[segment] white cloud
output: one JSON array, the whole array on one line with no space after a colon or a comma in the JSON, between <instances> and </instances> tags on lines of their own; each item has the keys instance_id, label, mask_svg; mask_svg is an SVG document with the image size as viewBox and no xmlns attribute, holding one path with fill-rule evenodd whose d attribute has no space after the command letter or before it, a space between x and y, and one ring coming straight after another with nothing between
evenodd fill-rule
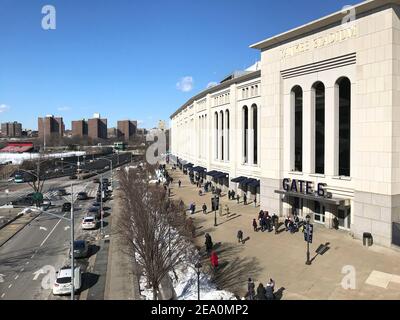
<instances>
[{"instance_id":1,"label":"white cloud","mask_svg":"<svg viewBox=\"0 0 400 320\"><path fill-rule=\"evenodd\" d=\"M8 111L10 108L11 107L5 104L0 104L0 113L2 113Z\"/></svg>"},{"instance_id":2,"label":"white cloud","mask_svg":"<svg viewBox=\"0 0 400 320\"><path fill-rule=\"evenodd\" d=\"M215 86L219 84L216 82L209 82L207 85L207 89Z\"/></svg>"},{"instance_id":3,"label":"white cloud","mask_svg":"<svg viewBox=\"0 0 400 320\"><path fill-rule=\"evenodd\" d=\"M192 77L190 76L186 76L182 78L181 78L179 82L176 84L176 88L181 91L184 92L188 92L192 90L193 89L193 85L194 81Z\"/></svg>"},{"instance_id":4,"label":"white cloud","mask_svg":"<svg viewBox=\"0 0 400 320\"><path fill-rule=\"evenodd\" d=\"M71 109L71 108L67 106L62 106L64 107L60 107L59 106L58 111L70 111Z\"/></svg>"},{"instance_id":5,"label":"white cloud","mask_svg":"<svg viewBox=\"0 0 400 320\"><path fill-rule=\"evenodd\" d=\"M140 125L144 123L146 121L142 120L137 120L137 124Z\"/></svg>"}]
</instances>

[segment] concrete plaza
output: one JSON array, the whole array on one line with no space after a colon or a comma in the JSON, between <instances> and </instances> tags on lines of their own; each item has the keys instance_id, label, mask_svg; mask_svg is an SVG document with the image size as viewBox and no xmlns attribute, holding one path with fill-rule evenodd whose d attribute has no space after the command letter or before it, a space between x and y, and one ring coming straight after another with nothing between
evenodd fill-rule
<instances>
[{"instance_id":1,"label":"concrete plaza","mask_svg":"<svg viewBox=\"0 0 400 320\"><path fill-rule=\"evenodd\" d=\"M229 216L217 214L217 226L214 228L214 212L203 214L201 208L204 202L210 211L211 205L211 192L199 197L197 186L191 184L188 177L178 170L174 171L168 166L169 171L173 179L171 198L183 200L187 206L193 201L196 205L196 213L190 216L194 219L196 230L195 244L204 250L204 233L210 233L220 260L220 268L213 276L219 288L229 290L242 296L246 293L248 276L254 279L256 287L260 281L265 285L271 277L275 280L279 299L400 299L400 251L376 246L364 247L361 241L353 239L347 231L331 230L315 224L313 242L310 247L312 262L311 266L305 265L306 255L306 243L301 232L293 234L284 231L284 226L280 227L281 233L253 232L252 219L257 218L260 208L252 203L245 206L241 201L238 205L236 200L229 200L224 193L219 202L224 208L227 203L230 210ZM316 255L315 251L320 244L328 244L329 250L322 255ZM245 244L238 244L236 236L239 229L244 233ZM210 263L204 258L204 264L207 269ZM178 188L178 179L182 180L182 187ZM343 287L342 283L348 283L349 290Z\"/></svg>"}]
</instances>

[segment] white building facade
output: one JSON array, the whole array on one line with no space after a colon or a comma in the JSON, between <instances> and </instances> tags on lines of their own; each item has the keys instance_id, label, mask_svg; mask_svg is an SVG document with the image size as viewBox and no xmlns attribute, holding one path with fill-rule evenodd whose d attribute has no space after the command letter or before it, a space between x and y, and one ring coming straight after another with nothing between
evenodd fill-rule
<instances>
[{"instance_id":1,"label":"white building facade","mask_svg":"<svg viewBox=\"0 0 400 320\"><path fill-rule=\"evenodd\" d=\"M304 217L309 214L315 223L320 223L330 228L347 230L360 239L364 233L370 233L376 243L386 246L399 245L400 197L400 1L366 1L354 7L355 19L343 20L349 12L339 12L250 46L261 51L261 61L259 69L226 80L192 98L171 116L171 153L184 160L213 171L229 174L225 187L240 193L247 192L251 200L255 194L262 209L284 216L294 214ZM246 182L252 184L254 188L246 188Z\"/></svg>"}]
</instances>

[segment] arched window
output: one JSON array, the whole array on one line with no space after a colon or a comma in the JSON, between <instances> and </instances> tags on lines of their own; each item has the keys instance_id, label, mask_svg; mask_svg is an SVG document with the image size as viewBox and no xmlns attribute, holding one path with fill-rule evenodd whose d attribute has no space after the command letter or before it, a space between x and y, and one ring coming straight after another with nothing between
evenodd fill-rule
<instances>
[{"instance_id":1,"label":"arched window","mask_svg":"<svg viewBox=\"0 0 400 320\"><path fill-rule=\"evenodd\" d=\"M246 106L244 106L242 110L242 129L243 127L242 142L243 148L242 150L243 162L246 163L248 162L248 107Z\"/></svg>"},{"instance_id":2,"label":"arched window","mask_svg":"<svg viewBox=\"0 0 400 320\"><path fill-rule=\"evenodd\" d=\"M220 140L221 152L221 156L220 160L224 161L224 115L223 111L220 111Z\"/></svg>"},{"instance_id":3,"label":"arched window","mask_svg":"<svg viewBox=\"0 0 400 320\"><path fill-rule=\"evenodd\" d=\"M230 114L228 108L225 112L226 124L226 156L227 154L226 159L228 162L230 159L229 152L230 154Z\"/></svg>"},{"instance_id":4,"label":"arched window","mask_svg":"<svg viewBox=\"0 0 400 320\"><path fill-rule=\"evenodd\" d=\"M258 119L258 112L257 105L253 104L251 110L252 110L252 114L253 120L252 118L253 126L253 163L256 164L258 163Z\"/></svg>"},{"instance_id":5,"label":"arched window","mask_svg":"<svg viewBox=\"0 0 400 320\"><path fill-rule=\"evenodd\" d=\"M292 90L292 94L294 113L294 170L301 172L302 170L302 153L303 149L302 142L303 120L303 92L301 86L295 86Z\"/></svg>"},{"instance_id":6,"label":"arched window","mask_svg":"<svg viewBox=\"0 0 400 320\"><path fill-rule=\"evenodd\" d=\"M219 113L215 112L215 126L214 124L215 130L214 129L215 138L215 159L218 159L218 114Z\"/></svg>"},{"instance_id":7,"label":"arched window","mask_svg":"<svg viewBox=\"0 0 400 320\"><path fill-rule=\"evenodd\" d=\"M325 162L325 85L321 82L316 82L313 87L313 91L315 107L315 165L314 172L320 174L324 174Z\"/></svg>"},{"instance_id":8,"label":"arched window","mask_svg":"<svg viewBox=\"0 0 400 320\"><path fill-rule=\"evenodd\" d=\"M336 85L336 90L338 90L338 110L339 116L338 123L339 127L338 152L338 171L339 176L350 176L350 163L351 129L351 83L349 79L344 77L337 80Z\"/></svg>"}]
</instances>

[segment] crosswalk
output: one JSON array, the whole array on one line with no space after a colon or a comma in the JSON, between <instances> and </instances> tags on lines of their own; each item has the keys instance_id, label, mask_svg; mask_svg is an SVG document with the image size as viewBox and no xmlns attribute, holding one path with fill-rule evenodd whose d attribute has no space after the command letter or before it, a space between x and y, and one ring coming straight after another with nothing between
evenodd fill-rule
<instances>
[{"instance_id":1,"label":"crosswalk","mask_svg":"<svg viewBox=\"0 0 400 320\"><path fill-rule=\"evenodd\" d=\"M77 201L77 196L79 192L86 192L89 197L96 197L97 191L97 185L92 183L88 182L84 184L78 184L73 186L73 201ZM57 195L59 188L52 188L43 193L43 198L52 201L61 200L67 202L71 202L71 186L64 187L67 195L61 197ZM25 196L29 193L32 193L32 190L29 191L25 190L11 192L7 198L3 195L1 195L2 202L7 203L5 202L14 201Z\"/></svg>"}]
</instances>

